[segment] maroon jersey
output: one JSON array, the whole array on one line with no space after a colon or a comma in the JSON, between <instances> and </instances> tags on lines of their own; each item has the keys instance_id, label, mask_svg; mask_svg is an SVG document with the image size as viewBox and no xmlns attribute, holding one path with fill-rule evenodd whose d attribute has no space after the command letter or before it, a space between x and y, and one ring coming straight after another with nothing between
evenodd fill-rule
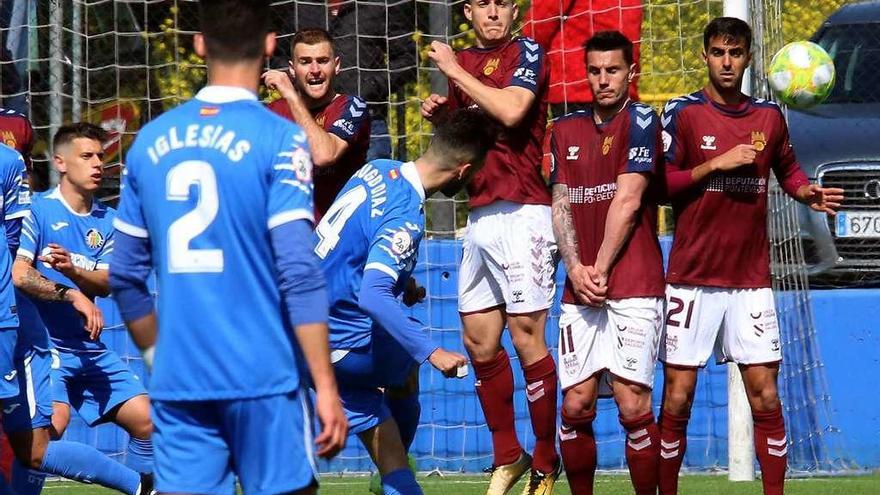
<instances>
[{"instance_id":1,"label":"maroon jersey","mask_svg":"<svg viewBox=\"0 0 880 495\"><path fill-rule=\"evenodd\" d=\"M604 237L606 217L617 188L617 178L622 173L662 173L662 156L659 119L649 105L630 103L611 120L600 125L595 124L592 110L576 112L555 120L551 132L550 148L552 169L551 183L566 184L568 190L581 264L594 265ZM655 187L648 187L631 236L621 252L608 280L608 298L615 299L638 297L663 297L665 290L662 256L657 237L657 208ZM577 305L570 280L566 279L563 302Z\"/></svg>"},{"instance_id":2,"label":"maroon jersey","mask_svg":"<svg viewBox=\"0 0 880 495\"><path fill-rule=\"evenodd\" d=\"M33 129L27 117L13 110L4 109L0 108L0 135L3 143L19 152L25 159L29 163L31 153L33 145Z\"/></svg>"},{"instance_id":3,"label":"maroon jersey","mask_svg":"<svg viewBox=\"0 0 880 495\"><path fill-rule=\"evenodd\" d=\"M461 66L486 86L501 89L512 86L523 87L535 93L536 100L516 128L504 128L502 134L487 154L484 166L471 181L468 186L471 207L484 206L501 199L521 204L550 204L551 199L549 191L541 174L542 144L546 129L549 72L546 65L543 49L533 40L523 37L518 37L496 47L485 49L473 47L457 53L457 58ZM451 109L476 106L475 101L450 81L448 104Z\"/></svg>"},{"instance_id":4,"label":"maroon jersey","mask_svg":"<svg viewBox=\"0 0 880 495\"><path fill-rule=\"evenodd\" d=\"M314 188L315 221L316 225L330 206L338 193L353 174L365 164L370 141L370 122L366 103L358 97L339 94L327 105L312 114L316 121L325 131L338 137L348 143L348 148L333 165L313 168ZM295 121L286 100L280 99L269 104L268 109L290 120Z\"/></svg>"},{"instance_id":5,"label":"maroon jersey","mask_svg":"<svg viewBox=\"0 0 880 495\"><path fill-rule=\"evenodd\" d=\"M702 90L693 94L671 100L664 109L662 120L667 173L691 169L741 144L753 144L758 151L755 163L722 173L714 173L702 182L673 195L671 199L676 224L667 277L668 283L729 288L770 288L769 249L767 221L768 179L771 168L786 191L791 193L808 181L796 160L783 114L776 104L767 100L750 98L742 104L729 106L715 103Z\"/></svg>"}]
</instances>

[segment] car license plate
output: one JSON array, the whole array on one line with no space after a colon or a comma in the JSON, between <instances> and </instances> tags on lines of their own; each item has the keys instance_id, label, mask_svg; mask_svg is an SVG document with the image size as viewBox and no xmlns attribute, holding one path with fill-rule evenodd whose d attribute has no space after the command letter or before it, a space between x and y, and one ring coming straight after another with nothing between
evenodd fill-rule
<instances>
[{"instance_id":1,"label":"car license plate","mask_svg":"<svg viewBox=\"0 0 880 495\"><path fill-rule=\"evenodd\" d=\"M836 233L837 237L847 237L880 238L880 211L846 211L837 213L836 220Z\"/></svg>"}]
</instances>

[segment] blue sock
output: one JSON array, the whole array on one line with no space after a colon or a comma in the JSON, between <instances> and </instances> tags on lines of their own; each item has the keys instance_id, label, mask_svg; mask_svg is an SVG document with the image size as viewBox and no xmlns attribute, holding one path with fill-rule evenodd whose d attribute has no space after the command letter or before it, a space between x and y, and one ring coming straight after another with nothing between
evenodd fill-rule
<instances>
[{"instance_id":1,"label":"blue sock","mask_svg":"<svg viewBox=\"0 0 880 495\"><path fill-rule=\"evenodd\" d=\"M413 394L406 397L398 398L388 398L387 402L392 416L397 424L405 450L409 452L415 437L419 422L421 409L418 394Z\"/></svg>"},{"instance_id":2,"label":"blue sock","mask_svg":"<svg viewBox=\"0 0 880 495\"><path fill-rule=\"evenodd\" d=\"M118 462L111 459L96 449L88 445L76 442L60 440L49 442L40 470L45 472L81 482L94 483L132 495L137 493L140 483L140 474Z\"/></svg>"},{"instance_id":3,"label":"blue sock","mask_svg":"<svg viewBox=\"0 0 880 495\"><path fill-rule=\"evenodd\" d=\"M402 468L387 474L382 477L382 485L385 495L422 495L423 491L417 483L415 478L415 474L407 468Z\"/></svg>"},{"instance_id":4,"label":"blue sock","mask_svg":"<svg viewBox=\"0 0 880 495\"><path fill-rule=\"evenodd\" d=\"M12 471L11 476L12 480L10 485L16 495L36 495L40 494L47 476L46 473L29 469L15 459L12 464Z\"/></svg>"},{"instance_id":5,"label":"blue sock","mask_svg":"<svg viewBox=\"0 0 880 495\"><path fill-rule=\"evenodd\" d=\"M150 439L144 440L133 437L130 437L127 452L125 464L132 469L140 473L153 473L153 447Z\"/></svg>"}]
</instances>

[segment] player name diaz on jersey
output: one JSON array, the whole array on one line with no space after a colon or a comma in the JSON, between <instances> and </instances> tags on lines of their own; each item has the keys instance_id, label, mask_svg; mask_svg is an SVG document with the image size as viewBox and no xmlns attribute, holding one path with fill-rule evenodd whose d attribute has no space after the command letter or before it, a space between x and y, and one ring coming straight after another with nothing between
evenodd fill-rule
<instances>
[{"instance_id":1,"label":"player name diaz on jersey","mask_svg":"<svg viewBox=\"0 0 880 495\"><path fill-rule=\"evenodd\" d=\"M373 160L357 171L345 186L315 231L318 237L316 252L323 259L322 266L325 273L330 301L329 325L331 330L330 345L332 349L355 349L370 345L373 321L359 306L358 297L365 270L375 269L386 273L397 282L393 292L396 297L401 293L415 266L419 246L424 230L424 209L425 193L414 164L388 160Z\"/></svg>"},{"instance_id":2,"label":"player name diaz on jersey","mask_svg":"<svg viewBox=\"0 0 880 495\"><path fill-rule=\"evenodd\" d=\"M552 182L567 185L581 264L594 265L604 237L606 218L617 188L617 175L628 173L640 173L652 175L663 170L657 166L662 162L659 120L650 106L629 102L614 118L601 124L596 124L591 110L572 113L555 120L551 133ZM656 215L656 194L653 188L648 189L631 235L611 273L608 283L608 298L615 299L638 297L663 297L665 289L661 251L657 240ZM570 280L567 279L562 302L577 305Z\"/></svg>"},{"instance_id":3,"label":"player name diaz on jersey","mask_svg":"<svg viewBox=\"0 0 880 495\"><path fill-rule=\"evenodd\" d=\"M46 192L34 196L30 214L24 221L18 255L36 261L34 265L43 276L54 282L73 287L77 285L60 272L38 258L50 251L49 243L61 245L70 253L71 263L84 270L108 270L114 246L112 222L116 215L115 210L95 200L89 213L79 214L68 205L57 187ZM91 341L83 326L81 318L72 305L31 298L48 330L54 344L62 348L80 350L104 349L101 341Z\"/></svg>"}]
</instances>

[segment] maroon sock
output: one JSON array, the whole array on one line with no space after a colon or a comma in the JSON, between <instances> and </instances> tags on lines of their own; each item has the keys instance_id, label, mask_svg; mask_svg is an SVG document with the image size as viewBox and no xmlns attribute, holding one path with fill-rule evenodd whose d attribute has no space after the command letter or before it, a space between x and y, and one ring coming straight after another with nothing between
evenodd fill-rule
<instances>
[{"instance_id":1,"label":"maroon sock","mask_svg":"<svg viewBox=\"0 0 880 495\"><path fill-rule=\"evenodd\" d=\"M595 473L597 465L597 452L592 423L596 415L594 410L587 415L580 417L569 417L563 411L562 418L562 424L559 435L561 452L566 474L572 495L592 495Z\"/></svg>"},{"instance_id":2,"label":"maroon sock","mask_svg":"<svg viewBox=\"0 0 880 495\"><path fill-rule=\"evenodd\" d=\"M516 434L514 418L513 396L514 388L512 371L508 354L502 350L491 360L483 362L472 362L477 380L476 385L476 391L489 429L492 435L494 459L493 463L495 467L515 463L523 451Z\"/></svg>"},{"instance_id":3,"label":"maroon sock","mask_svg":"<svg viewBox=\"0 0 880 495\"><path fill-rule=\"evenodd\" d=\"M754 430L754 444L761 471L762 482L765 495L781 495L783 491L784 481L787 465L787 439L781 407L774 410L766 412L753 412Z\"/></svg>"},{"instance_id":4,"label":"maroon sock","mask_svg":"<svg viewBox=\"0 0 880 495\"><path fill-rule=\"evenodd\" d=\"M558 457L555 444L557 409L557 381L556 364L549 353L543 358L523 368L526 385L526 393L532 426L536 439L533 455L532 468L546 474L554 470L558 461Z\"/></svg>"},{"instance_id":5,"label":"maroon sock","mask_svg":"<svg viewBox=\"0 0 880 495\"><path fill-rule=\"evenodd\" d=\"M662 411L659 425L660 433L659 485L659 495L677 495L678 479L687 444L686 432L689 416L678 416Z\"/></svg>"},{"instance_id":6,"label":"maroon sock","mask_svg":"<svg viewBox=\"0 0 880 495\"><path fill-rule=\"evenodd\" d=\"M627 433L625 454L636 495L655 495L657 491L660 450L660 435L658 427L652 412L630 419L618 418Z\"/></svg>"}]
</instances>

